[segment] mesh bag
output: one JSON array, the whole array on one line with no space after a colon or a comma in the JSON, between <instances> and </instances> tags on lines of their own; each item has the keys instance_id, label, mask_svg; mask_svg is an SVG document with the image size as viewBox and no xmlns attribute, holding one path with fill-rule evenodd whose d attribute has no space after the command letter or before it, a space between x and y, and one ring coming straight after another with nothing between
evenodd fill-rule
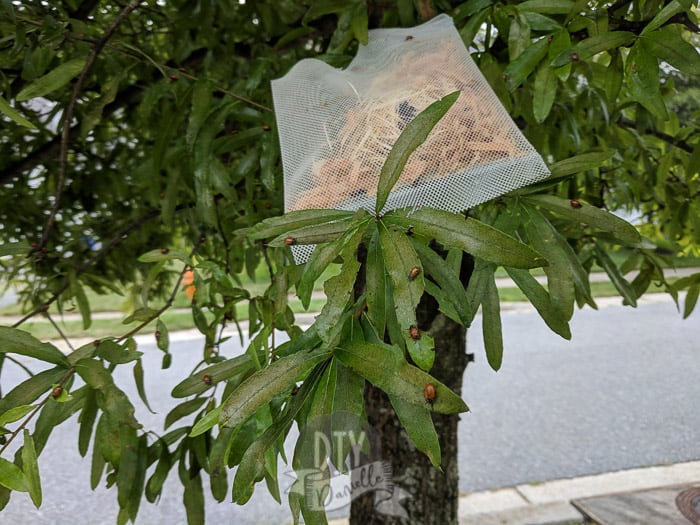
<instances>
[{"instance_id":1,"label":"mesh bag","mask_svg":"<svg viewBox=\"0 0 700 525\"><path fill-rule=\"evenodd\" d=\"M338 70L317 59L304 59L294 66L287 75L271 82L282 155L286 211L315 208L357 209L361 207L373 212L379 174L390 149L407 123L433 102L454 91L461 91L459 98L422 144L410 157L383 210L422 205L458 212L546 177L549 173L542 159L521 133L471 58L449 15L440 15L415 28L379 29L370 31L368 45L360 46L357 55L345 70ZM306 260L314 247L297 246L293 249L297 263Z\"/></svg>"}]
</instances>

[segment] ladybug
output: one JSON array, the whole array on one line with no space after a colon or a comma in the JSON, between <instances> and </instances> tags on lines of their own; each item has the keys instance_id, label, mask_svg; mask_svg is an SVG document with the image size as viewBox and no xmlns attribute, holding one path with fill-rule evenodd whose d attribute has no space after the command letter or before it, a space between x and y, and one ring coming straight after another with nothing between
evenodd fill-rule
<instances>
[{"instance_id":1,"label":"ladybug","mask_svg":"<svg viewBox=\"0 0 700 525\"><path fill-rule=\"evenodd\" d=\"M570 202L571 207L577 209L581 208L582 206L581 202L575 199L572 199Z\"/></svg>"},{"instance_id":2,"label":"ladybug","mask_svg":"<svg viewBox=\"0 0 700 525\"><path fill-rule=\"evenodd\" d=\"M429 383L425 385L424 390L424 397L427 402L431 404L433 403L436 396L436 390L435 386L431 383Z\"/></svg>"},{"instance_id":3,"label":"ladybug","mask_svg":"<svg viewBox=\"0 0 700 525\"><path fill-rule=\"evenodd\" d=\"M155 334L155 338L158 340L160 339L162 334L161 333L160 331L156 330L154 336Z\"/></svg>"},{"instance_id":4,"label":"ladybug","mask_svg":"<svg viewBox=\"0 0 700 525\"><path fill-rule=\"evenodd\" d=\"M262 130L265 131L270 131L271 129L271 128L268 124L264 124L263 126L262 124Z\"/></svg>"},{"instance_id":5,"label":"ladybug","mask_svg":"<svg viewBox=\"0 0 700 525\"><path fill-rule=\"evenodd\" d=\"M61 386L59 385L55 387L54 387L52 391L51 396L55 399L57 399L61 394L63 390Z\"/></svg>"},{"instance_id":6,"label":"ladybug","mask_svg":"<svg viewBox=\"0 0 700 525\"><path fill-rule=\"evenodd\" d=\"M169 250L168 248L161 248L160 252L165 255L166 254L170 251Z\"/></svg>"},{"instance_id":7,"label":"ladybug","mask_svg":"<svg viewBox=\"0 0 700 525\"><path fill-rule=\"evenodd\" d=\"M412 339L416 340L420 339L420 332L418 328L414 325L412 325L409 329L409 333Z\"/></svg>"},{"instance_id":8,"label":"ladybug","mask_svg":"<svg viewBox=\"0 0 700 525\"><path fill-rule=\"evenodd\" d=\"M291 396L296 396L298 392L299 388L296 384L292 389L291 392Z\"/></svg>"},{"instance_id":9,"label":"ladybug","mask_svg":"<svg viewBox=\"0 0 700 525\"><path fill-rule=\"evenodd\" d=\"M405 38L406 41L409 41L413 39L413 36L411 35L407 35Z\"/></svg>"},{"instance_id":10,"label":"ladybug","mask_svg":"<svg viewBox=\"0 0 700 525\"><path fill-rule=\"evenodd\" d=\"M96 339L92 342L93 346L98 347L100 343L100 340Z\"/></svg>"},{"instance_id":11,"label":"ladybug","mask_svg":"<svg viewBox=\"0 0 700 525\"><path fill-rule=\"evenodd\" d=\"M409 278L409 281L413 281L420 273L420 268L416 266L417 267L414 267L410 270L408 278Z\"/></svg>"},{"instance_id":12,"label":"ladybug","mask_svg":"<svg viewBox=\"0 0 700 525\"><path fill-rule=\"evenodd\" d=\"M212 383L212 378L209 374L205 374L202 378L202 381L207 385L211 385Z\"/></svg>"},{"instance_id":13,"label":"ladybug","mask_svg":"<svg viewBox=\"0 0 700 525\"><path fill-rule=\"evenodd\" d=\"M579 57L578 53L572 53L570 56L571 61L575 61L573 62L579 61Z\"/></svg>"},{"instance_id":14,"label":"ladybug","mask_svg":"<svg viewBox=\"0 0 700 525\"><path fill-rule=\"evenodd\" d=\"M284 239L284 241L285 245L290 246L295 245L296 243L296 239L293 237L289 236Z\"/></svg>"}]
</instances>

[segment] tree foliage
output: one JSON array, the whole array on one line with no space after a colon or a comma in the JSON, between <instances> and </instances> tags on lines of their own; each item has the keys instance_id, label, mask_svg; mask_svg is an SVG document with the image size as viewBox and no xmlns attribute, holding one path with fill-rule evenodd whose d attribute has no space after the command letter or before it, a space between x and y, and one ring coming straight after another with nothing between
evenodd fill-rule
<instances>
[{"instance_id":1,"label":"tree foliage","mask_svg":"<svg viewBox=\"0 0 700 525\"><path fill-rule=\"evenodd\" d=\"M444 314L467 327L481 305L488 361L498 369L503 352L494 270L503 265L552 330L567 339L575 304L595 306L587 277L595 263L606 271L626 303L633 305L654 280L675 297L686 287L685 315L694 308L700 286L698 274L668 285L662 271L665 254L696 254L700 236L700 109L690 92L700 73L695 1L620 1L530 0L523 2L397 0L393 2L260 0L253 2L64 0L2 2L0 22L0 119L0 205L2 265L8 282L18 282L28 317L76 308L88 329L92 318L85 288L101 292L131 289L133 307L124 332L83 346L66 355L13 326L0 329L0 359L27 356L45 363L45 369L2 395L0 419L6 442L0 451L0 505L6 505L12 491L28 491L37 507L42 501L37 462L54 426L79 413L79 451L85 456L93 442L93 484L116 485L120 524L135 519L141 499L156 502L167 476L176 468L185 490L188 523L203 521L202 483L207 477L216 500L248 501L255 483L263 480L278 496L276 463L282 441L295 421L301 428L313 418L345 411L362 416L362 392L365 379L389 394L414 443L439 465L437 437L426 430L429 410L451 413L467 410L464 402L428 374L436 355L429 334L415 333L415 306L424 292L436 297ZM301 58L317 57L338 68L348 64L372 27L414 26L441 12L452 15L477 64L515 121L551 167L551 178L469 210L469 218L426 208L408 217L404 209L380 215L323 210L282 214L282 172L269 81L283 75ZM193 320L205 339L200 365L171 392L176 400L163 431L143 428L134 415L134 403L146 403L141 356L133 337L155 318L164 369L170 362L167 326L160 317L171 306L182 276L192 269L194 281ZM292 288L308 306L313 286L327 267L340 265L341 272L324 283L328 302L310 329L298 328L286 300ZM381 177L379 191L384 201L414 144L409 135L427 133L441 115L425 113L407 127ZM224 326L237 322L237 305L247 305L250 343L244 355L228 359L218 353ZM142 401L132 400L111 379L116 366L132 367ZM253 275L261 264L270 271L266 293L254 297L241 284L241 274ZM297 267L289 254L288 240L318 245L308 263ZM475 270L466 290L457 277L463 254L475 257ZM309 523L325 521L292 493L289 505ZM638 231L608 211L640 213ZM527 269L544 265L548 286L541 286ZM301 444L292 462L296 469L308 464ZM620 266L609 255L621 247L630 255ZM24 439L14 459L6 457L9 443ZM275 346L274 330L286 331L291 341ZM631 269L640 271L631 282L624 277ZM232 487L227 470L238 466Z\"/></svg>"}]
</instances>

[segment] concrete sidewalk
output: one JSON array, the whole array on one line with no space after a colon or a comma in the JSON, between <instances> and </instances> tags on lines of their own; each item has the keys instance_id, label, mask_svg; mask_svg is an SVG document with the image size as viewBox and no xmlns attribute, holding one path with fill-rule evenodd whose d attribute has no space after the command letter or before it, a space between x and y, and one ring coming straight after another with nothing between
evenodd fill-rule
<instances>
[{"instance_id":1,"label":"concrete sidewalk","mask_svg":"<svg viewBox=\"0 0 700 525\"><path fill-rule=\"evenodd\" d=\"M473 493L460 497L459 504L459 525L549 525L567 523L583 523L584 516L570 504L571 500L624 492L680 485L700 482L700 461L663 466L647 467L568 479L555 480L534 484L527 484ZM331 521L329 525L348 525L348 518Z\"/></svg>"}]
</instances>

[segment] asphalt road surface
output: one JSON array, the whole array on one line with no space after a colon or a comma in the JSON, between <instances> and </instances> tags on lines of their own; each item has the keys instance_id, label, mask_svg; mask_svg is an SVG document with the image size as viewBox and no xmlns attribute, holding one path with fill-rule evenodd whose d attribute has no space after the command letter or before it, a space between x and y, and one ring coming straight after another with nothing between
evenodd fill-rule
<instances>
[{"instance_id":1,"label":"asphalt road surface","mask_svg":"<svg viewBox=\"0 0 700 525\"><path fill-rule=\"evenodd\" d=\"M471 364L465 377L464 396L473 411L463 416L460 426L460 489L465 492L635 467L700 459L700 311L683 321L671 302L642 304L636 309L614 306L576 312L572 324L573 340L568 342L551 333L534 311L503 312L505 355L501 372L490 371L484 356L478 317L469 333L468 350L475 353L477 361ZM93 493L89 487L89 457L83 460L77 452L77 427L73 420L56 430L40 460L45 504L37 511L26 494L14 494L8 507L0 514L0 524L44 525L77 522L95 525L116 523L116 491L100 487ZM202 352L200 341L175 342L173 368L162 373L159 366L160 352L145 343L139 348L146 352L147 390L155 415L137 407L137 417L147 426L160 428L169 407L169 391L197 361ZM281 524L291 521L286 504L278 505L260 485L246 507L207 501L207 522L234 525ZM142 502L137 524L185 524L181 487L174 471L157 506ZM134 390L131 375L126 368L116 381L131 394ZM22 377L18 369L3 370L3 391L13 375L16 381ZM233 341L226 353L241 352Z\"/></svg>"}]
</instances>

